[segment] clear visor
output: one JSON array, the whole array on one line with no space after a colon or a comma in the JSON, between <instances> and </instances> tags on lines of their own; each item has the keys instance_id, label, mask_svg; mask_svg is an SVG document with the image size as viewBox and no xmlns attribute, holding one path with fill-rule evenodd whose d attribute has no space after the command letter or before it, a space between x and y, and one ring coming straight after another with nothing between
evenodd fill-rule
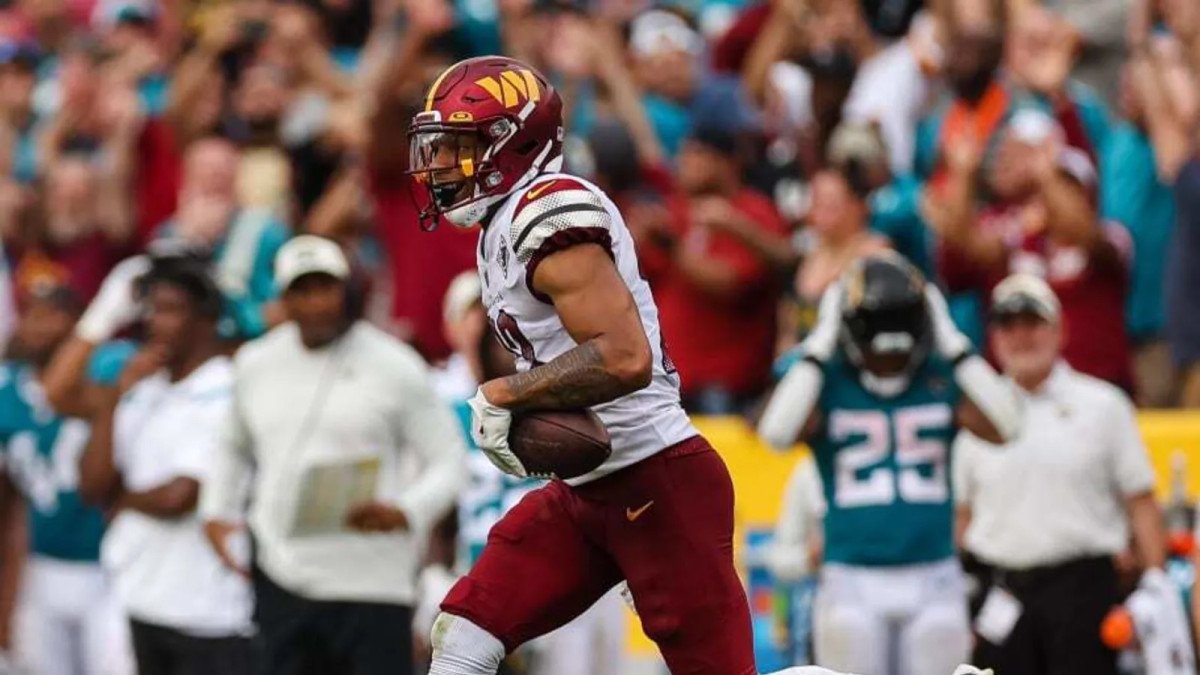
<instances>
[{"instance_id":1,"label":"clear visor","mask_svg":"<svg viewBox=\"0 0 1200 675\"><path fill-rule=\"evenodd\" d=\"M410 170L418 181L436 185L461 182L475 175L478 158L477 154L480 144L475 134L441 129L414 133L410 137Z\"/></svg>"}]
</instances>

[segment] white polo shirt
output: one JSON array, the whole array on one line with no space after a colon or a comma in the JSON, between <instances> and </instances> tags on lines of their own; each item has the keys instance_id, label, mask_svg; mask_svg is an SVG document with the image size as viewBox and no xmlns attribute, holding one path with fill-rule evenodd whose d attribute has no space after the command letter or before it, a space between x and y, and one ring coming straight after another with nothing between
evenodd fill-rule
<instances>
[{"instance_id":1,"label":"white polo shirt","mask_svg":"<svg viewBox=\"0 0 1200 675\"><path fill-rule=\"evenodd\" d=\"M954 485L958 504L970 507L971 519L963 540L966 549L986 562L1012 570L1057 564L1084 557L1115 554L1127 548L1130 533L1125 499L1154 489L1154 476L1137 424L1134 409L1125 394L1110 384L1079 373L1060 362L1038 392L1025 395L1024 427L1018 439L1004 446L991 445L966 432L960 434L954 448Z\"/></svg>"},{"instance_id":2,"label":"white polo shirt","mask_svg":"<svg viewBox=\"0 0 1200 675\"><path fill-rule=\"evenodd\" d=\"M109 526L102 543L101 560L113 577L116 593L131 618L202 637L228 636L249 633L252 601L249 583L222 565L202 532L201 520L195 512L174 519L162 519L124 509ZM114 423L114 461L128 491L140 492L158 487L182 476L201 481L207 468L215 459L221 435L232 408L232 368L229 358L212 358L179 382L172 383L163 371L136 384L117 406Z\"/></svg>"},{"instance_id":3,"label":"white polo shirt","mask_svg":"<svg viewBox=\"0 0 1200 675\"><path fill-rule=\"evenodd\" d=\"M315 600L413 605L416 600L416 581L429 531L451 508L467 480L463 431L449 408L434 394L427 365L413 349L362 320L333 343L313 350L303 346L297 325L289 321L241 348L235 358L235 406L216 460L206 475L199 510L208 518L234 520L246 518L255 536L257 563L274 582L292 593ZM376 461L379 468L371 489L372 499L395 506L407 516L409 529L384 533L355 532L344 527L301 531L295 526L306 507L320 506L327 515L340 505L330 492L310 493L304 487L315 470ZM247 515L247 496L254 495Z\"/></svg>"}]
</instances>

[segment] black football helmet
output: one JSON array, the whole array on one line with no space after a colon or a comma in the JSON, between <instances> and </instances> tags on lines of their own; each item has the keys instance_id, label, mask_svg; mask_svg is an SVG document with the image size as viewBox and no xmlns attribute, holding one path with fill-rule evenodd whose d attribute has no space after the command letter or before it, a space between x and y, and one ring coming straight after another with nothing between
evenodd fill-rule
<instances>
[{"instance_id":1,"label":"black football helmet","mask_svg":"<svg viewBox=\"0 0 1200 675\"><path fill-rule=\"evenodd\" d=\"M907 386L908 377L922 364L929 351L932 339L932 330L925 300L925 278L915 267L899 254L888 253L859 260L843 274L844 298L840 339L844 352L852 363L871 381L881 384L880 388L891 391Z\"/></svg>"}]
</instances>

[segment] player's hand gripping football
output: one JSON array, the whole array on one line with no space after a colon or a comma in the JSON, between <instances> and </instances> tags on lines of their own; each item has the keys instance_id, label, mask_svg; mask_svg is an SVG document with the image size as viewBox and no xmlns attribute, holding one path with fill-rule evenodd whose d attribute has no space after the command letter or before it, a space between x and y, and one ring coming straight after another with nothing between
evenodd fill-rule
<instances>
[{"instance_id":1,"label":"player's hand gripping football","mask_svg":"<svg viewBox=\"0 0 1200 675\"><path fill-rule=\"evenodd\" d=\"M955 361L971 350L971 342L956 326L950 314L947 303L943 295L934 283L926 283L925 290L926 308L932 325L934 349L941 357L951 362Z\"/></svg>"},{"instance_id":2,"label":"player's hand gripping football","mask_svg":"<svg viewBox=\"0 0 1200 675\"><path fill-rule=\"evenodd\" d=\"M468 401L472 412L471 434L474 442L494 465L504 473L524 478L529 475L519 458L510 449L508 440L509 432L512 422L512 411L490 404L480 387L475 396Z\"/></svg>"}]
</instances>

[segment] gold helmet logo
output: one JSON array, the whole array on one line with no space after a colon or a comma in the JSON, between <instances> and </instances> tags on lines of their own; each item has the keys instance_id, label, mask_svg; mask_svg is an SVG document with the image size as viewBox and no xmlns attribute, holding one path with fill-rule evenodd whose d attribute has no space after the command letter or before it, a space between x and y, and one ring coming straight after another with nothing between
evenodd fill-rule
<instances>
[{"instance_id":1,"label":"gold helmet logo","mask_svg":"<svg viewBox=\"0 0 1200 675\"><path fill-rule=\"evenodd\" d=\"M491 76L480 78L474 82L485 90L498 102L502 104L507 108L514 108L525 100L536 102L540 100L540 88L536 78L529 69L501 71L499 78Z\"/></svg>"}]
</instances>

